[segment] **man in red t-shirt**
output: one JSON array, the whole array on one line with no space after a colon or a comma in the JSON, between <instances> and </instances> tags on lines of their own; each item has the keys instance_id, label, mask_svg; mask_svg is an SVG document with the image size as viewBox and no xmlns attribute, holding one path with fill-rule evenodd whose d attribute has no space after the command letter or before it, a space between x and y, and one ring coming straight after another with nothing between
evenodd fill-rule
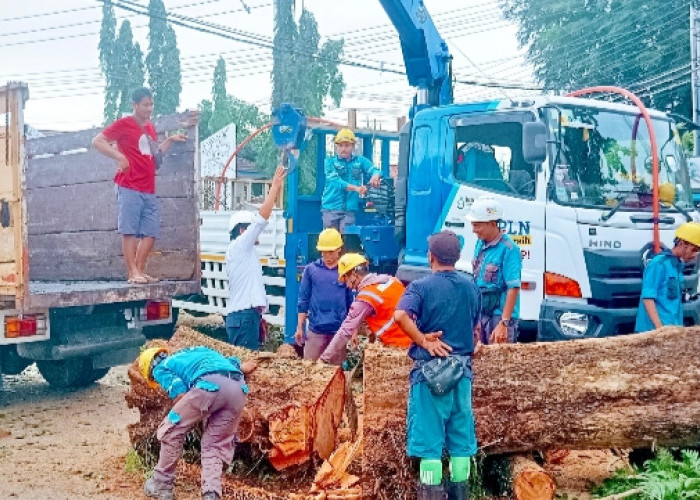
<instances>
[{"instance_id":1,"label":"man in red t-shirt","mask_svg":"<svg viewBox=\"0 0 700 500\"><path fill-rule=\"evenodd\" d=\"M158 235L160 226L159 204L155 194L155 176L156 166L154 154L165 153L175 141L185 141L185 136L180 134L171 136L159 145L155 141L157 137L155 129L150 120L154 105L151 91L146 88L138 88L132 94L133 115L119 119L106 128L93 139L92 143L97 151L117 161L117 171L114 180L117 185L118 217L118 231L122 236L122 248L128 272L128 282L134 284L144 284L159 281L145 273L146 261Z\"/></svg>"}]
</instances>

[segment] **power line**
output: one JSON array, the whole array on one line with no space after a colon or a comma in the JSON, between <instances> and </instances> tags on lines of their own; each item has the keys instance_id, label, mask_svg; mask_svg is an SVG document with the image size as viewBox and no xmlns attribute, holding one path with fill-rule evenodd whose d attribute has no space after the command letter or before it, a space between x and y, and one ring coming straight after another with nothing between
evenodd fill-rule
<instances>
[{"instance_id":1,"label":"power line","mask_svg":"<svg viewBox=\"0 0 700 500\"><path fill-rule=\"evenodd\" d=\"M71 13L75 12L95 9L100 8L97 6L88 6L82 7L59 10L46 13L41 13L19 16L14 17L0 18L0 22L6 22L37 18L37 17L52 16L61 14L66 13Z\"/></svg>"},{"instance_id":2,"label":"power line","mask_svg":"<svg viewBox=\"0 0 700 500\"><path fill-rule=\"evenodd\" d=\"M79 26L92 25L101 23L101 19L93 19L88 21L84 21L68 24L62 24L49 26L8 33L0 33L0 37L13 36L71 28ZM256 9L269 7L273 4L269 2L246 8L230 9L201 15L200 18L219 16L225 14L240 12L244 11L249 13L250 9ZM171 10L178 10L215 2L219 2L222 0L202 0L202 1L185 4L175 7L171 7ZM143 28L149 26L146 24L135 25L134 29ZM81 36L85 35L100 34L100 31L80 34ZM36 43L41 42L41 40L27 41L27 43ZM141 17L139 16L124 16L128 19L131 18Z\"/></svg>"},{"instance_id":3,"label":"power line","mask_svg":"<svg viewBox=\"0 0 700 500\"><path fill-rule=\"evenodd\" d=\"M598 51L593 53L596 57L611 57L612 62L606 64L598 65L598 69L611 67L617 64L628 62L636 57L632 54L626 58L622 59L614 57L615 53L619 50L619 43L630 44L648 36L648 31L644 30L638 33L624 33L620 35L611 37L606 40L607 48ZM653 27L658 30L678 22L678 15L681 11L685 12L685 9L678 9L669 11L662 6L658 8L660 15ZM564 49L570 53L574 53L586 48L591 45L591 41L582 36L581 39L575 39L569 42L557 43L555 46L557 50ZM614 21L619 23L619 19ZM597 32L601 32L600 27Z\"/></svg>"},{"instance_id":4,"label":"power line","mask_svg":"<svg viewBox=\"0 0 700 500\"><path fill-rule=\"evenodd\" d=\"M137 3L126 0L111 1L107 0L100 0L109 3L119 8L139 14L160 18L175 24L197 31L268 49L273 49L272 44L263 37L243 32L212 23L206 22L177 14L153 15L146 11L140 10L144 7ZM405 75L403 71L386 68L383 64L378 67L370 64L345 59L341 59L340 64L353 67L375 71ZM499 87L504 86L494 81L460 80L457 83L493 87ZM286 48L286 52L309 57L319 60L325 59L317 55L295 49ZM516 84L513 88L528 89L532 87L520 84Z\"/></svg>"}]
</instances>

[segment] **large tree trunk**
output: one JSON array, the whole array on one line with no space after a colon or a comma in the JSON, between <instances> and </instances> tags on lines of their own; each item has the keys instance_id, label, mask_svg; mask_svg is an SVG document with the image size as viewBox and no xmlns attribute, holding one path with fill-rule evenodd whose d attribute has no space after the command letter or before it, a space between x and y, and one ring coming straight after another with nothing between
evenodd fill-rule
<instances>
[{"instance_id":1,"label":"large tree trunk","mask_svg":"<svg viewBox=\"0 0 700 500\"><path fill-rule=\"evenodd\" d=\"M267 450L267 458L278 471L294 465L306 463L315 454L325 459L330 456L335 446L336 432L342 417L345 395L345 376L340 368L301 360L274 356L260 361L258 369L246 378L250 392L238 434L239 441L255 444L254 449ZM163 391L149 388L141 375L135 362L129 370L131 387L125 398L129 407L138 407L141 419L128 427L131 441L135 449L143 451L153 450L157 443L154 436L158 426L171 407L172 402ZM242 361L256 359L257 353L221 342L201 334L187 327L181 327L167 344L172 351L192 346L203 345L214 349L227 356L238 356Z\"/></svg>"},{"instance_id":2,"label":"large tree trunk","mask_svg":"<svg viewBox=\"0 0 700 500\"><path fill-rule=\"evenodd\" d=\"M612 338L549 343L484 346L474 360L473 397L478 443L487 454L510 453L551 448L593 448L695 445L700 438L700 329L672 327L652 332ZM376 344L368 347L365 353L363 484L365 495L379 482L399 493L405 490L407 473L404 448L406 403L408 392L408 373L412 364L405 352Z\"/></svg>"}]
</instances>

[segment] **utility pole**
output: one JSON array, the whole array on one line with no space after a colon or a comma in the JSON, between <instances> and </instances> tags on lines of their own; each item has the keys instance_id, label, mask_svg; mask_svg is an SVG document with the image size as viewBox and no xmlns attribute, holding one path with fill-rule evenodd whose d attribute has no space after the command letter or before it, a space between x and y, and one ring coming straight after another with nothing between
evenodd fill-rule
<instances>
[{"instance_id":1,"label":"utility pole","mask_svg":"<svg viewBox=\"0 0 700 500\"><path fill-rule=\"evenodd\" d=\"M348 127L352 130L356 130L357 128L357 109L352 108L348 110Z\"/></svg>"},{"instance_id":2,"label":"utility pole","mask_svg":"<svg viewBox=\"0 0 700 500\"><path fill-rule=\"evenodd\" d=\"M700 26L698 20L698 14L691 1L690 10L690 31L691 65L691 85L692 107L692 117L693 121L696 125L700 125L700 97L698 94L699 67L698 60L698 56L700 53ZM700 156L700 131L695 130L694 133L694 141L693 156Z\"/></svg>"}]
</instances>

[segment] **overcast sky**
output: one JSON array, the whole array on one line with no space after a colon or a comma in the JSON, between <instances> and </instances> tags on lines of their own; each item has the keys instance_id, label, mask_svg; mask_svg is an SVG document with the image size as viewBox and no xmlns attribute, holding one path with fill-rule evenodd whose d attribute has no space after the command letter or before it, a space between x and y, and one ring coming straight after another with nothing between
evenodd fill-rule
<instances>
[{"instance_id":1,"label":"overcast sky","mask_svg":"<svg viewBox=\"0 0 700 500\"><path fill-rule=\"evenodd\" d=\"M0 0L0 81L19 80L29 83L30 95L26 110L26 121L36 128L74 130L102 124L103 80L99 72L97 51L102 5L98 0ZM517 46L515 26L503 21L496 0L425 0L426 5L452 52L454 73L461 79L506 81L532 84L532 77ZM219 55L227 60L229 94L269 110L271 51L174 25L181 54L183 85L181 108L194 108L203 98L210 98L213 69ZM322 37L346 38L345 58L378 67L402 69L403 65L397 36L378 0L306 0L305 5L316 17ZM340 108L327 110L326 117L345 121L348 108L357 107L360 124L395 130L396 117L406 114L413 93L404 76L341 65L347 88ZM245 13L242 0L164 0L168 11L268 37L272 37L273 15L272 0L244 0L252 13ZM129 19L143 50L147 50L147 17L115 8L118 21ZM502 95L498 90L457 84L456 100L465 101ZM146 6L148 0L134 0ZM523 94L517 90L508 94Z\"/></svg>"}]
</instances>

